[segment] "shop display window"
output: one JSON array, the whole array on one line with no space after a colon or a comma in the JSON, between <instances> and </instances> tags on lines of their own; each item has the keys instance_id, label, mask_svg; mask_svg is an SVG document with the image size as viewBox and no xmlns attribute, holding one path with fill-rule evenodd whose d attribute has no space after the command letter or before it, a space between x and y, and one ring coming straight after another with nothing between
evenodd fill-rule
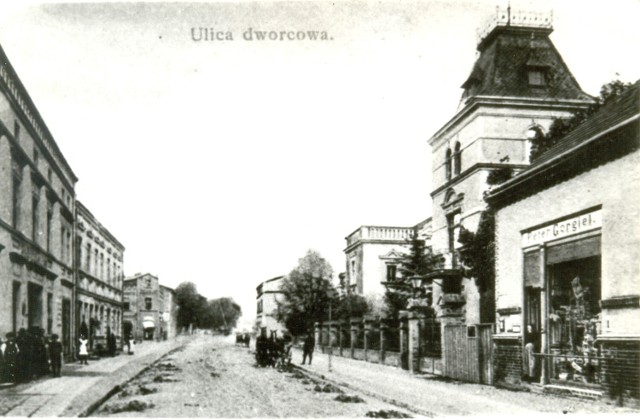
<instances>
[{"instance_id":1,"label":"shop display window","mask_svg":"<svg viewBox=\"0 0 640 420\"><path fill-rule=\"evenodd\" d=\"M600 331L601 325L600 309L601 289L600 256L559 263L549 266L550 281L549 310L550 346L551 354L574 357L553 357L552 370L552 378L563 380L590 383L599 382L597 376L598 352L594 343Z\"/></svg>"}]
</instances>

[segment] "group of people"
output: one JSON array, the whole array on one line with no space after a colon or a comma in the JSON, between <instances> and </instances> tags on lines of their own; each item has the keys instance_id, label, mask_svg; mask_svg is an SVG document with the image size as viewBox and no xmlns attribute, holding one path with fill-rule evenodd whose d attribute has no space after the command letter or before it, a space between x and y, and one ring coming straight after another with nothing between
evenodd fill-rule
<instances>
[{"instance_id":1,"label":"group of people","mask_svg":"<svg viewBox=\"0 0 640 420\"><path fill-rule=\"evenodd\" d=\"M288 335L279 338L274 332L268 337L263 333L256 338L256 361L259 367L285 367L290 364L291 358L292 338Z\"/></svg>"},{"instance_id":2,"label":"group of people","mask_svg":"<svg viewBox=\"0 0 640 420\"><path fill-rule=\"evenodd\" d=\"M236 336L236 344L241 345L245 347L249 347L250 345L250 334L246 332L242 333L237 333Z\"/></svg>"},{"instance_id":3,"label":"group of people","mask_svg":"<svg viewBox=\"0 0 640 420\"><path fill-rule=\"evenodd\" d=\"M60 376L63 354L62 344L56 334L47 337L43 328L39 327L32 327L28 329L20 329L17 334L11 332L6 335L5 340L0 340L0 381L4 383L24 383L45 375Z\"/></svg>"}]
</instances>

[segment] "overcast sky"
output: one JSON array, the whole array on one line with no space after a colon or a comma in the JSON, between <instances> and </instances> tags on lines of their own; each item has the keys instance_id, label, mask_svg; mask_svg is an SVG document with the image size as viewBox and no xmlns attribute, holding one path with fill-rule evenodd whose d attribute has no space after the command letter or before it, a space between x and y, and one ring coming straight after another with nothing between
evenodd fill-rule
<instances>
[{"instance_id":1,"label":"overcast sky","mask_svg":"<svg viewBox=\"0 0 640 420\"><path fill-rule=\"evenodd\" d=\"M310 247L329 259L336 274L344 270L344 237L364 224L411 226L430 216L430 151L426 140L454 114L461 94L460 86L469 74L476 56L477 30L504 0L425 2L336 2L100 3L32 3L0 7L0 42L79 180L75 194L125 246L125 275L148 271L159 276L161 283L175 288L182 281L195 281L201 294L210 298L230 296L240 303L249 322L255 317L255 286L264 280L289 272ZM512 9L553 10L555 32L550 36L584 91L596 95L601 85L615 78L634 82L640 75L636 49L640 42L640 1L589 2L512 0ZM245 41L242 34L249 30L326 31L327 41ZM234 41L194 41L191 28L211 28Z\"/></svg>"}]
</instances>

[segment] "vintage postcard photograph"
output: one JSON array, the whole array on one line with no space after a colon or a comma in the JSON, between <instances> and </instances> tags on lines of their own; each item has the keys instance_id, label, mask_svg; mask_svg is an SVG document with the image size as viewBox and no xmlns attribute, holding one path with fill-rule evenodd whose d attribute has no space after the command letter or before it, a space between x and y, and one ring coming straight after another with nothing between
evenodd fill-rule
<instances>
[{"instance_id":1,"label":"vintage postcard photograph","mask_svg":"<svg viewBox=\"0 0 640 420\"><path fill-rule=\"evenodd\" d=\"M640 123L640 1L509 0L101 1L9 1L0 5L0 417L297 418L375 418L559 416L637 416L640 411Z\"/></svg>"}]
</instances>

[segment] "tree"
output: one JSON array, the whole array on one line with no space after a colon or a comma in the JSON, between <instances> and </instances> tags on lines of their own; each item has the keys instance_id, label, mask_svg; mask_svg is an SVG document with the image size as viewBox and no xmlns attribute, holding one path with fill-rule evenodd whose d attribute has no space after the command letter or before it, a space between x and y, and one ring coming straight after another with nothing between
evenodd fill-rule
<instances>
[{"instance_id":1,"label":"tree","mask_svg":"<svg viewBox=\"0 0 640 420\"><path fill-rule=\"evenodd\" d=\"M229 330L235 327L239 318L242 314L241 308L230 296L211 300L207 303L207 315L212 321L208 328Z\"/></svg>"},{"instance_id":2,"label":"tree","mask_svg":"<svg viewBox=\"0 0 640 420\"><path fill-rule=\"evenodd\" d=\"M190 325L199 326L199 318L201 318L203 313L203 306L206 306L206 298L202 297L197 291L195 284L191 282L183 282L175 288L176 303L179 307L177 317L177 321L178 327L189 327Z\"/></svg>"},{"instance_id":3,"label":"tree","mask_svg":"<svg viewBox=\"0 0 640 420\"><path fill-rule=\"evenodd\" d=\"M465 277L474 278L480 297L480 322L494 322L495 318L495 301L494 297L495 283L495 213L491 208L487 208L481 215L480 221L477 232L472 232L462 227L459 236L458 241L462 246L459 251L460 259L465 268Z\"/></svg>"},{"instance_id":4,"label":"tree","mask_svg":"<svg viewBox=\"0 0 640 420\"><path fill-rule=\"evenodd\" d=\"M332 319L341 319L358 318L363 316L369 312L369 307L366 297L357 294L349 293L340 298L334 313L332 315Z\"/></svg>"},{"instance_id":5,"label":"tree","mask_svg":"<svg viewBox=\"0 0 640 420\"><path fill-rule=\"evenodd\" d=\"M419 238L417 232L414 232L411 238L410 249L408 253L403 253L398 270L401 276L395 284L389 284L385 293L384 299L386 307L386 316L393 319L397 319L399 311L407 309L408 300L412 297L413 291L410 278L416 276L423 276L441 267L442 265L442 257L433 253L430 247L426 247L425 241Z\"/></svg>"},{"instance_id":6,"label":"tree","mask_svg":"<svg viewBox=\"0 0 640 420\"><path fill-rule=\"evenodd\" d=\"M321 322L328 317L330 299L337 305L337 293L331 282L333 271L329 263L315 251L309 250L305 256L298 261L298 265L284 279L281 287L282 299L278 303L277 317L293 335L311 333L315 322Z\"/></svg>"},{"instance_id":7,"label":"tree","mask_svg":"<svg viewBox=\"0 0 640 420\"><path fill-rule=\"evenodd\" d=\"M539 133L531 140L532 144L530 155L530 161L533 162L545 152L555 145L561 139L585 121L601 108L606 105L618 99L622 93L632 85L631 83L624 83L617 79L602 86L600 92L600 96L595 99L594 103L584 110L576 111L571 118L555 118L546 134Z\"/></svg>"}]
</instances>

